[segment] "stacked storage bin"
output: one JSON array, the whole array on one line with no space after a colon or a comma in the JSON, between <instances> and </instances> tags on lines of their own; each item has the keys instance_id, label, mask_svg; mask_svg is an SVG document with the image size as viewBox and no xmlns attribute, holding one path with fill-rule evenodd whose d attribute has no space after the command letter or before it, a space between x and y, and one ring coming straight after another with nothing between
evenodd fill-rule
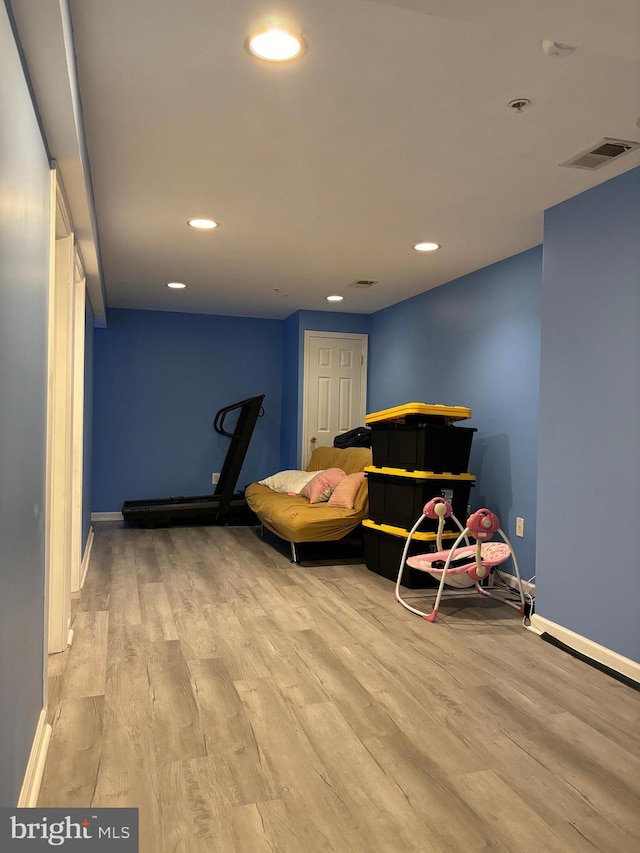
<instances>
[{"instance_id":1,"label":"stacked storage bin","mask_svg":"<svg viewBox=\"0 0 640 853\"><path fill-rule=\"evenodd\" d=\"M365 558L368 569L391 580L396 581L401 557L409 531L421 515L424 505L433 497L439 496L451 501L454 513L463 525L466 520L470 491L476 479L467 470L475 428L452 426L454 422L470 418L472 413L469 408L410 403L405 405L367 415L365 422L371 427L373 465L365 469L368 483L369 505L369 518L363 521ZM409 555L436 551L436 521L425 520L411 542ZM409 568L403 576L403 585L412 588L422 588L435 584L430 575ZM442 545L453 544L459 532L452 519L447 519Z\"/></svg>"}]
</instances>

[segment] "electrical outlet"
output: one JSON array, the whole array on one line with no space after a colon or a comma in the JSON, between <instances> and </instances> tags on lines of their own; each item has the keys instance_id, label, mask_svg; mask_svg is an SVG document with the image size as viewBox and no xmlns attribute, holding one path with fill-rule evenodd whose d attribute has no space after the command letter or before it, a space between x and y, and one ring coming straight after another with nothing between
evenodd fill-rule
<instances>
[{"instance_id":1,"label":"electrical outlet","mask_svg":"<svg viewBox=\"0 0 640 853\"><path fill-rule=\"evenodd\" d=\"M524 518L520 517L516 517L516 536L520 537L524 537Z\"/></svg>"},{"instance_id":2,"label":"electrical outlet","mask_svg":"<svg viewBox=\"0 0 640 853\"><path fill-rule=\"evenodd\" d=\"M211 477L211 481L212 485L217 485L219 481L220 475L219 471L216 473L212 473Z\"/></svg>"}]
</instances>

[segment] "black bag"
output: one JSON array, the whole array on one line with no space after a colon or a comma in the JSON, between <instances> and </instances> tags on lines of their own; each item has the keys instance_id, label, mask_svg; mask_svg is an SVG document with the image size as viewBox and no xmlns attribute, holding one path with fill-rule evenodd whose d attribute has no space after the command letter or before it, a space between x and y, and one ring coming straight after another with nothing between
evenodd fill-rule
<instances>
[{"instance_id":1,"label":"black bag","mask_svg":"<svg viewBox=\"0 0 640 853\"><path fill-rule=\"evenodd\" d=\"M371 447L371 431L368 427L361 426L348 431L335 437L332 445L336 448L344 449L350 447Z\"/></svg>"}]
</instances>

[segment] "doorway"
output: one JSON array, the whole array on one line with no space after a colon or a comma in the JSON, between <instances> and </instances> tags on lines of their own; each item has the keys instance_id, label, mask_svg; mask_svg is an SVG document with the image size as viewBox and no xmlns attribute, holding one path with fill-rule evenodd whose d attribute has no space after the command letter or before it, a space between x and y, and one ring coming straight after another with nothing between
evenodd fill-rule
<instances>
[{"instance_id":1,"label":"doorway","mask_svg":"<svg viewBox=\"0 0 640 853\"><path fill-rule=\"evenodd\" d=\"M71 642L71 592L79 588L80 568L82 493L82 427L83 409L85 280L62 187L53 170L52 175L52 218L48 345L47 452L46 549L47 557L46 614L47 626L46 650L49 654L63 652Z\"/></svg>"},{"instance_id":2,"label":"doorway","mask_svg":"<svg viewBox=\"0 0 640 853\"><path fill-rule=\"evenodd\" d=\"M302 446L301 451L301 468L306 468L314 447L323 446L333 446L333 437L363 424L366 411L367 350L368 338L367 334L306 331L304 345Z\"/></svg>"}]
</instances>

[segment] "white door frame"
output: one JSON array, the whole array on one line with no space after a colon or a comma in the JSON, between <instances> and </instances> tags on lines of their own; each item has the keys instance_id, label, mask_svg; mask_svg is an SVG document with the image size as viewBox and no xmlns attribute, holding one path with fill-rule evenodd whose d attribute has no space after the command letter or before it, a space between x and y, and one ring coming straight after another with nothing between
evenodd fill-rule
<instances>
[{"instance_id":1,"label":"white door frame","mask_svg":"<svg viewBox=\"0 0 640 853\"><path fill-rule=\"evenodd\" d=\"M57 179L56 172L52 170L52 212L50 281L49 294L47 412L46 509L46 580L45 597L47 653L61 652L68 647L70 637L71 565L72 534L71 513L72 478L73 372L75 265L74 238L62 188Z\"/></svg>"},{"instance_id":2,"label":"white door frame","mask_svg":"<svg viewBox=\"0 0 640 853\"><path fill-rule=\"evenodd\" d=\"M51 586L51 502L53 445L52 414L52 403L53 383L52 378L53 324L53 300L55 285L55 249L57 218L58 186L56 170L52 168L50 174L49 247L50 251L47 317L47 376L45 477L45 559L44 624L43 638L44 644L43 667L43 708L48 706L48 656L50 649L49 631L52 620L50 612Z\"/></svg>"},{"instance_id":3,"label":"white door frame","mask_svg":"<svg viewBox=\"0 0 640 853\"><path fill-rule=\"evenodd\" d=\"M366 413L367 383L368 339L368 334L305 330L304 337L303 372L303 394L302 417L302 427L299 456L301 469L306 465L306 446L305 439L308 429L308 412L310 387L309 376L310 367L309 360L310 345L313 338L325 339L329 338L333 339L338 338L354 340L359 339L362 343L361 386L361 394L360 409L362 417L361 422L363 424Z\"/></svg>"},{"instance_id":4,"label":"white door frame","mask_svg":"<svg viewBox=\"0 0 640 853\"><path fill-rule=\"evenodd\" d=\"M71 499L71 569L70 590L73 594L81 589L83 490L84 436L84 373L86 280L83 266L77 245L75 255L75 263L73 353L73 381L71 458L72 470Z\"/></svg>"}]
</instances>

